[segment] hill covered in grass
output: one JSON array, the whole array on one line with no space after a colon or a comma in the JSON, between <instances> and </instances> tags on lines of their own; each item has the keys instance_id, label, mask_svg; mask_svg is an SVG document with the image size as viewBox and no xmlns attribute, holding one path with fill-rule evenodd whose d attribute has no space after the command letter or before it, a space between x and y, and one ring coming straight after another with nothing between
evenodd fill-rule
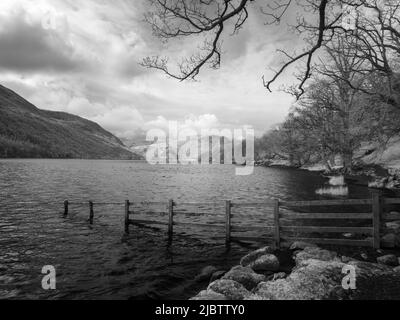
<instances>
[{"instance_id":1,"label":"hill covered in grass","mask_svg":"<svg viewBox=\"0 0 400 320\"><path fill-rule=\"evenodd\" d=\"M96 123L68 113L41 110L11 90L0 85L0 158L67 158L90 159L139 159L137 155L133 153L116 137Z\"/></svg>"}]
</instances>

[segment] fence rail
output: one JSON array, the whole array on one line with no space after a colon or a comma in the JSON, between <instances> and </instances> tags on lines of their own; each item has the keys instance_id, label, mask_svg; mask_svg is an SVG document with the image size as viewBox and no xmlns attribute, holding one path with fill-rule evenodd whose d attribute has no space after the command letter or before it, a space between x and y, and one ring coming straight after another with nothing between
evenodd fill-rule
<instances>
[{"instance_id":1,"label":"fence rail","mask_svg":"<svg viewBox=\"0 0 400 320\"><path fill-rule=\"evenodd\" d=\"M389 213L384 212L385 206L400 204L400 199L383 198L381 192L373 191L371 199L329 200L303 201L287 201L271 200L256 202L241 202L229 201L208 203L202 202L176 202L172 200L165 202L143 202L125 201L125 232L129 235L130 225L149 226L166 226L169 241L173 239L175 226L194 227L225 231L225 239L227 246L233 241L272 241L277 248L295 241L303 241L320 244L344 245L353 246L371 246L378 249L382 246L381 236L385 229L384 223L388 221L400 220L400 213L395 212ZM205 207L224 208L224 221L204 223L176 221L175 217L188 212L180 212L175 208L184 207ZM271 221L273 225L267 225L260 222L256 225L235 225L235 217L244 216L239 212L235 214L234 209L256 208L256 207L272 209L268 215L258 215ZM168 221L160 221L153 217L158 215L139 211L135 212L139 206L165 206L167 212L162 216L168 216ZM89 223L94 224L95 206L114 205L122 205L117 202L102 202L96 203L89 201ZM358 207L360 212L352 212L322 213L318 211L318 207L331 208L338 211L338 207L342 209L346 207ZM74 202L64 201L64 216L69 215L69 205L86 204L82 202ZM363 236L368 238L360 239L338 238L336 234ZM242 234L251 231L263 232L263 235L255 236ZM344 225L339 226L325 225L330 221L343 222ZM363 221L369 225L348 226L349 222L354 223L359 223ZM368 206L369 210L362 210L359 206ZM307 209L310 211L314 208L317 212L303 212ZM137 216L144 215L150 217L143 219ZM300 222L307 225L296 225Z\"/></svg>"}]
</instances>

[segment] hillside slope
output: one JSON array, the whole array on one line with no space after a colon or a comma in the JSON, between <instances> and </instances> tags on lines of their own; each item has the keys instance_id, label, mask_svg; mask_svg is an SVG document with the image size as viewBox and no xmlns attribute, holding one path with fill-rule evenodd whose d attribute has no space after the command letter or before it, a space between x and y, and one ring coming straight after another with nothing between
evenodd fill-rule
<instances>
[{"instance_id":1,"label":"hillside slope","mask_svg":"<svg viewBox=\"0 0 400 320\"><path fill-rule=\"evenodd\" d=\"M66 113L41 110L36 107L11 90L0 85L0 158L71 158L94 159L137 159L136 155L129 151L120 140L94 122Z\"/></svg>"}]
</instances>

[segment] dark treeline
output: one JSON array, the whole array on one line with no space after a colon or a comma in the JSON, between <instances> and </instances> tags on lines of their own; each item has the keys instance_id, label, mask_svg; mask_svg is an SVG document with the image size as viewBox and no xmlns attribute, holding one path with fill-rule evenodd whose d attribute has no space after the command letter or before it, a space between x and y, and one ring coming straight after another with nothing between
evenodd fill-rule
<instances>
[{"instance_id":1,"label":"dark treeline","mask_svg":"<svg viewBox=\"0 0 400 320\"><path fill-rule=\"evenodd\" d=\"M256 142L257 159L287 159L294 167L318 163L323 163L330 166L334 157L340 155L345 169L350 170L355 163L355 154L363 147L364 155L373 152L378 145L382 149L389 140L400 133L400 33L395 37L391 35L385 36L382 18L377 14L375 24L373 18L369 23L375 27L376 44L368 42L366 46L361 35L357 37L344 35L334 35L330 42L324 45L318 64L313 67L311 78L304 92L294 105L286 120L276 128L268 132ZM394 24L399 19L399 15L390 16L389 7L379 13ZM390 46L391 50L383 51Z\"/></svg>"}]
</instances>

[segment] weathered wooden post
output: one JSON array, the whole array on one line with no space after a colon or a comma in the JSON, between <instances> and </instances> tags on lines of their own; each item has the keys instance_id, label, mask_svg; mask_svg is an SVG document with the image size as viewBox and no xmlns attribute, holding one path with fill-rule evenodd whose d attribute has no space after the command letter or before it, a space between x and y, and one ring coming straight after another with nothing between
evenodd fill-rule
<instances>
[{"instance_id":1,"label":"weathered wooden post","mask_svg":"<svg viewBox=\"0 0 400 320\"><path fill-rule=\"evenodd\" d=\"M279 207L280 205L279 200L275 200L274 203L274 217L275 235L275 244L277 249L280 249L281 245L280 225L280 216Z\"/></svg>"},{"instance_id":2,"label":"weathered wooden post","mask_svg":"<svg viewBox=\"0 0 400 320\"><path fill-rule=\"evenodd\" d=\"M168 237L169 241L172 241L173 237L173 233L174 219L174 202L173 200L169 200L168 207L169 215L168 232Z\"/></svg>"},{"instance_id":3,"label":"weathered wooden post","mask_svg":"<svg viewBox=\"0 0 400 320\"><path fill-rule=\"evenodd\" d=\"M131 201L127 200L125 202L125 233L128 234L129 234L129 225L130 223L129 218L130 202Z\"/></svg>"},{"instance_id":4,"label":"weathered wooden post","mask_svg":"<svg viewBox=\"0 0 400 320\"><path fill-rule=\"evenodd\" d=\"M64 216L67 216L69 213L69 203L66 199L66 201L64 201Z\"/></svg>"},{"instance_id":5,"label":"weathered wooden post","mask_svg":"<svg viewBox=\"0 0 400 320\"><path fill-rule=\"evenodd\" d=\"M226 201L226 239L226 245L230 246L229 245L231 241L231 223L232 215L231 211L232 207L232 202L230 201Z\"/></svg>"},{"instance_id":6,"label":"weathered wooden post","mask_svg":"<svg viewBox=\"0 0 400 320\"><path fill-rule=\"evenodd\" d=\"M372 200L373 222L373 248L376 249L380 249L381 245L380 233L381 223L381 217L383 212L383 208L382 193L380 190L373 190L372 193Z\"/></svg>"},{"instance_id":7,"label":"weathered wooden post","mask_svg":"<svg viewBox=\"0 0 400 320\"><path fill-rule=\"evenodd\" d=\"M89 203L90 213L89 218L89 222L92 226L94 222L94 204L91 200Z\"/></svg>"}]
</instances>

